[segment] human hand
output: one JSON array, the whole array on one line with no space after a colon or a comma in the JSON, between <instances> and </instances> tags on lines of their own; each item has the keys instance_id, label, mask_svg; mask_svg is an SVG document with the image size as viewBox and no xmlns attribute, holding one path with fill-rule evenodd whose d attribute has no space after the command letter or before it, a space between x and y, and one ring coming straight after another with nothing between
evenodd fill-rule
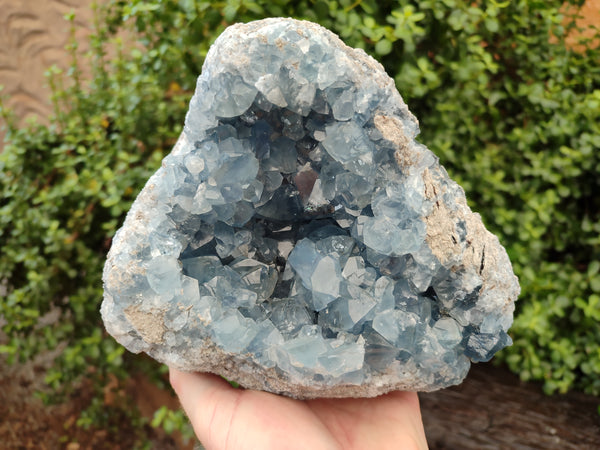
<instances>
[{"instance_id":1,"label":"human hand","mask_svg":"<svg viewBox=\"0 0 600 450\"><path fill-rule=\"evenodd\" d=\"M210 374L181 372L170 368L170 381L200 440L207 449L231 450L246 449L257 450L312 449L427 449L422 421L417 393L397 391L371 399L335 399L297 400L261 391L235 389L220 377Z\"/></svg>"}]
</instances>

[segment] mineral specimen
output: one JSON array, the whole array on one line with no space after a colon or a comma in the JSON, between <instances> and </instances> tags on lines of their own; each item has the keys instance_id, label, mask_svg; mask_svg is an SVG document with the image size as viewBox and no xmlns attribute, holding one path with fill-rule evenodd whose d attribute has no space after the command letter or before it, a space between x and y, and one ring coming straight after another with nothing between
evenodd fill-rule
<instances>
[{"instance_id":1,"label":"mineral specimen","mask_svg":"<svg viewBox=\"0 0 600 450\"><path fill-rule=\"evenodd\" d=\"M332 33L315 24L288 19L269 19L228 28L210 49L178 143L141 192L114 240L104 271L105 296L101 311L108 331L131 352L145 352L167 365L189 371L210 371L237 381L244 387L266 390L299 398L373 396L395 389L433 390L461 382L473 361L485 361L511 341L507 334L519 288L505 250L467 205L463 191L449 176L429 149L415 141L419 126L381 66L361 50L349 49Z\"/></svg>"}]
</instances>

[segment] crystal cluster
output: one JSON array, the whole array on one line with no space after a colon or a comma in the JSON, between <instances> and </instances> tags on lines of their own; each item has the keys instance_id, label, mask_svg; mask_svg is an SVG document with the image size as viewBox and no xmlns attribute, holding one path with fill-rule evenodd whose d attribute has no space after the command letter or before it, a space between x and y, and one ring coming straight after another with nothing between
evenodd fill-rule
<instances>
[{"instance_id":1,"label":"crystal cluster","mask_svg":"<svg viewBox=\"0 0 600 450\"><path fill-rule=\"evenodd\" d=\"M419 126L381 66L360 50L348 49L336 36L315 24L287 19L269 19L228 28L209 52L178 143L139 196L115 239L104 271L105 297L101 310L108 331L132 352L144 351L160 361L184 370L211 371L236 380L242 385L304 398L315 397L373 396L394 389L432 390L461 382L472 361L485 361L511 341L507 334L519 288L504 249L467 207L463 190L451 180L430 151L414 140Z\"/></svg>"}]
</instances>

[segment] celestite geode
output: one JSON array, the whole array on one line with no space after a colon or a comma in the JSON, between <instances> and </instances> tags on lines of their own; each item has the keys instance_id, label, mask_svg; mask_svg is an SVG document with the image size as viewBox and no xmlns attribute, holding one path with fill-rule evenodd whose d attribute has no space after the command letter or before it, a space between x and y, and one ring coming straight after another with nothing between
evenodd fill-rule
<instances>
[{"instance_id":1,"label":"celestite geode","mask_svg":"<svg viewBox=\"0 0 600 450\"><path fill-rule=\"evenodd\" d=\"M246 386L301 398L371 396L397 389L429 391L462 382L472 361L485 361L511 341L507 334L519 288L505 250L467 205L464 194L426 147L414 141L419 125L379 63L360 50L348 48L334 34L315 24L288 19L270 19L229 27L210 49L178 143L140 194L115 238L104 271L105 296L101 311L107 330L132 353L144 351L159 361L183 370L215 372Z\"/></svg>"}]
</instances>

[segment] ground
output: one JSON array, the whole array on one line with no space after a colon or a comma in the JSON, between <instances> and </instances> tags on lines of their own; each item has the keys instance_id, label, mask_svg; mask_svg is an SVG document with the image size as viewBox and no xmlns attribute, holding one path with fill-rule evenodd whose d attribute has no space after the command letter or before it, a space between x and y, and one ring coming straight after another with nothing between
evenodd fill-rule
<instances>
[{"instance_id":1,"label":"ground","mask_svg":"<svg viewBox=\"0 0 600 450\"><path fill-rule=\"evenodd\" d=\"M89 383L83 383L75 389L74 394L64 402L54 405L45 405L34 393L48 391L44 381L45 371L51 365L55 354L46 353L40 355L30 362L23 364L7 365L4 357L0 357L0 439L0 449L21 449L50 450L58 449L77 450L95 449L130 450L143 438L151 442L151 448L163 450L179 449L192 450L193 441L185 445L179 436L169 436L160 429L155 429L146 424L141 431L136 432L125 420L115 420L120 425L111 429L83 428L76 424L80 412L88 405L94 393ZM149 423L152 418L154 411L162 405L166 405L173 409L178 408L178 401L168 389L160 389L143 377L137 377L125 383L123 387L136 402L131 407L139 410ZM117 384L115 379L106 383L104 401L108 409L115 398L114 388Z\"/></svg>"}]
</instances>

